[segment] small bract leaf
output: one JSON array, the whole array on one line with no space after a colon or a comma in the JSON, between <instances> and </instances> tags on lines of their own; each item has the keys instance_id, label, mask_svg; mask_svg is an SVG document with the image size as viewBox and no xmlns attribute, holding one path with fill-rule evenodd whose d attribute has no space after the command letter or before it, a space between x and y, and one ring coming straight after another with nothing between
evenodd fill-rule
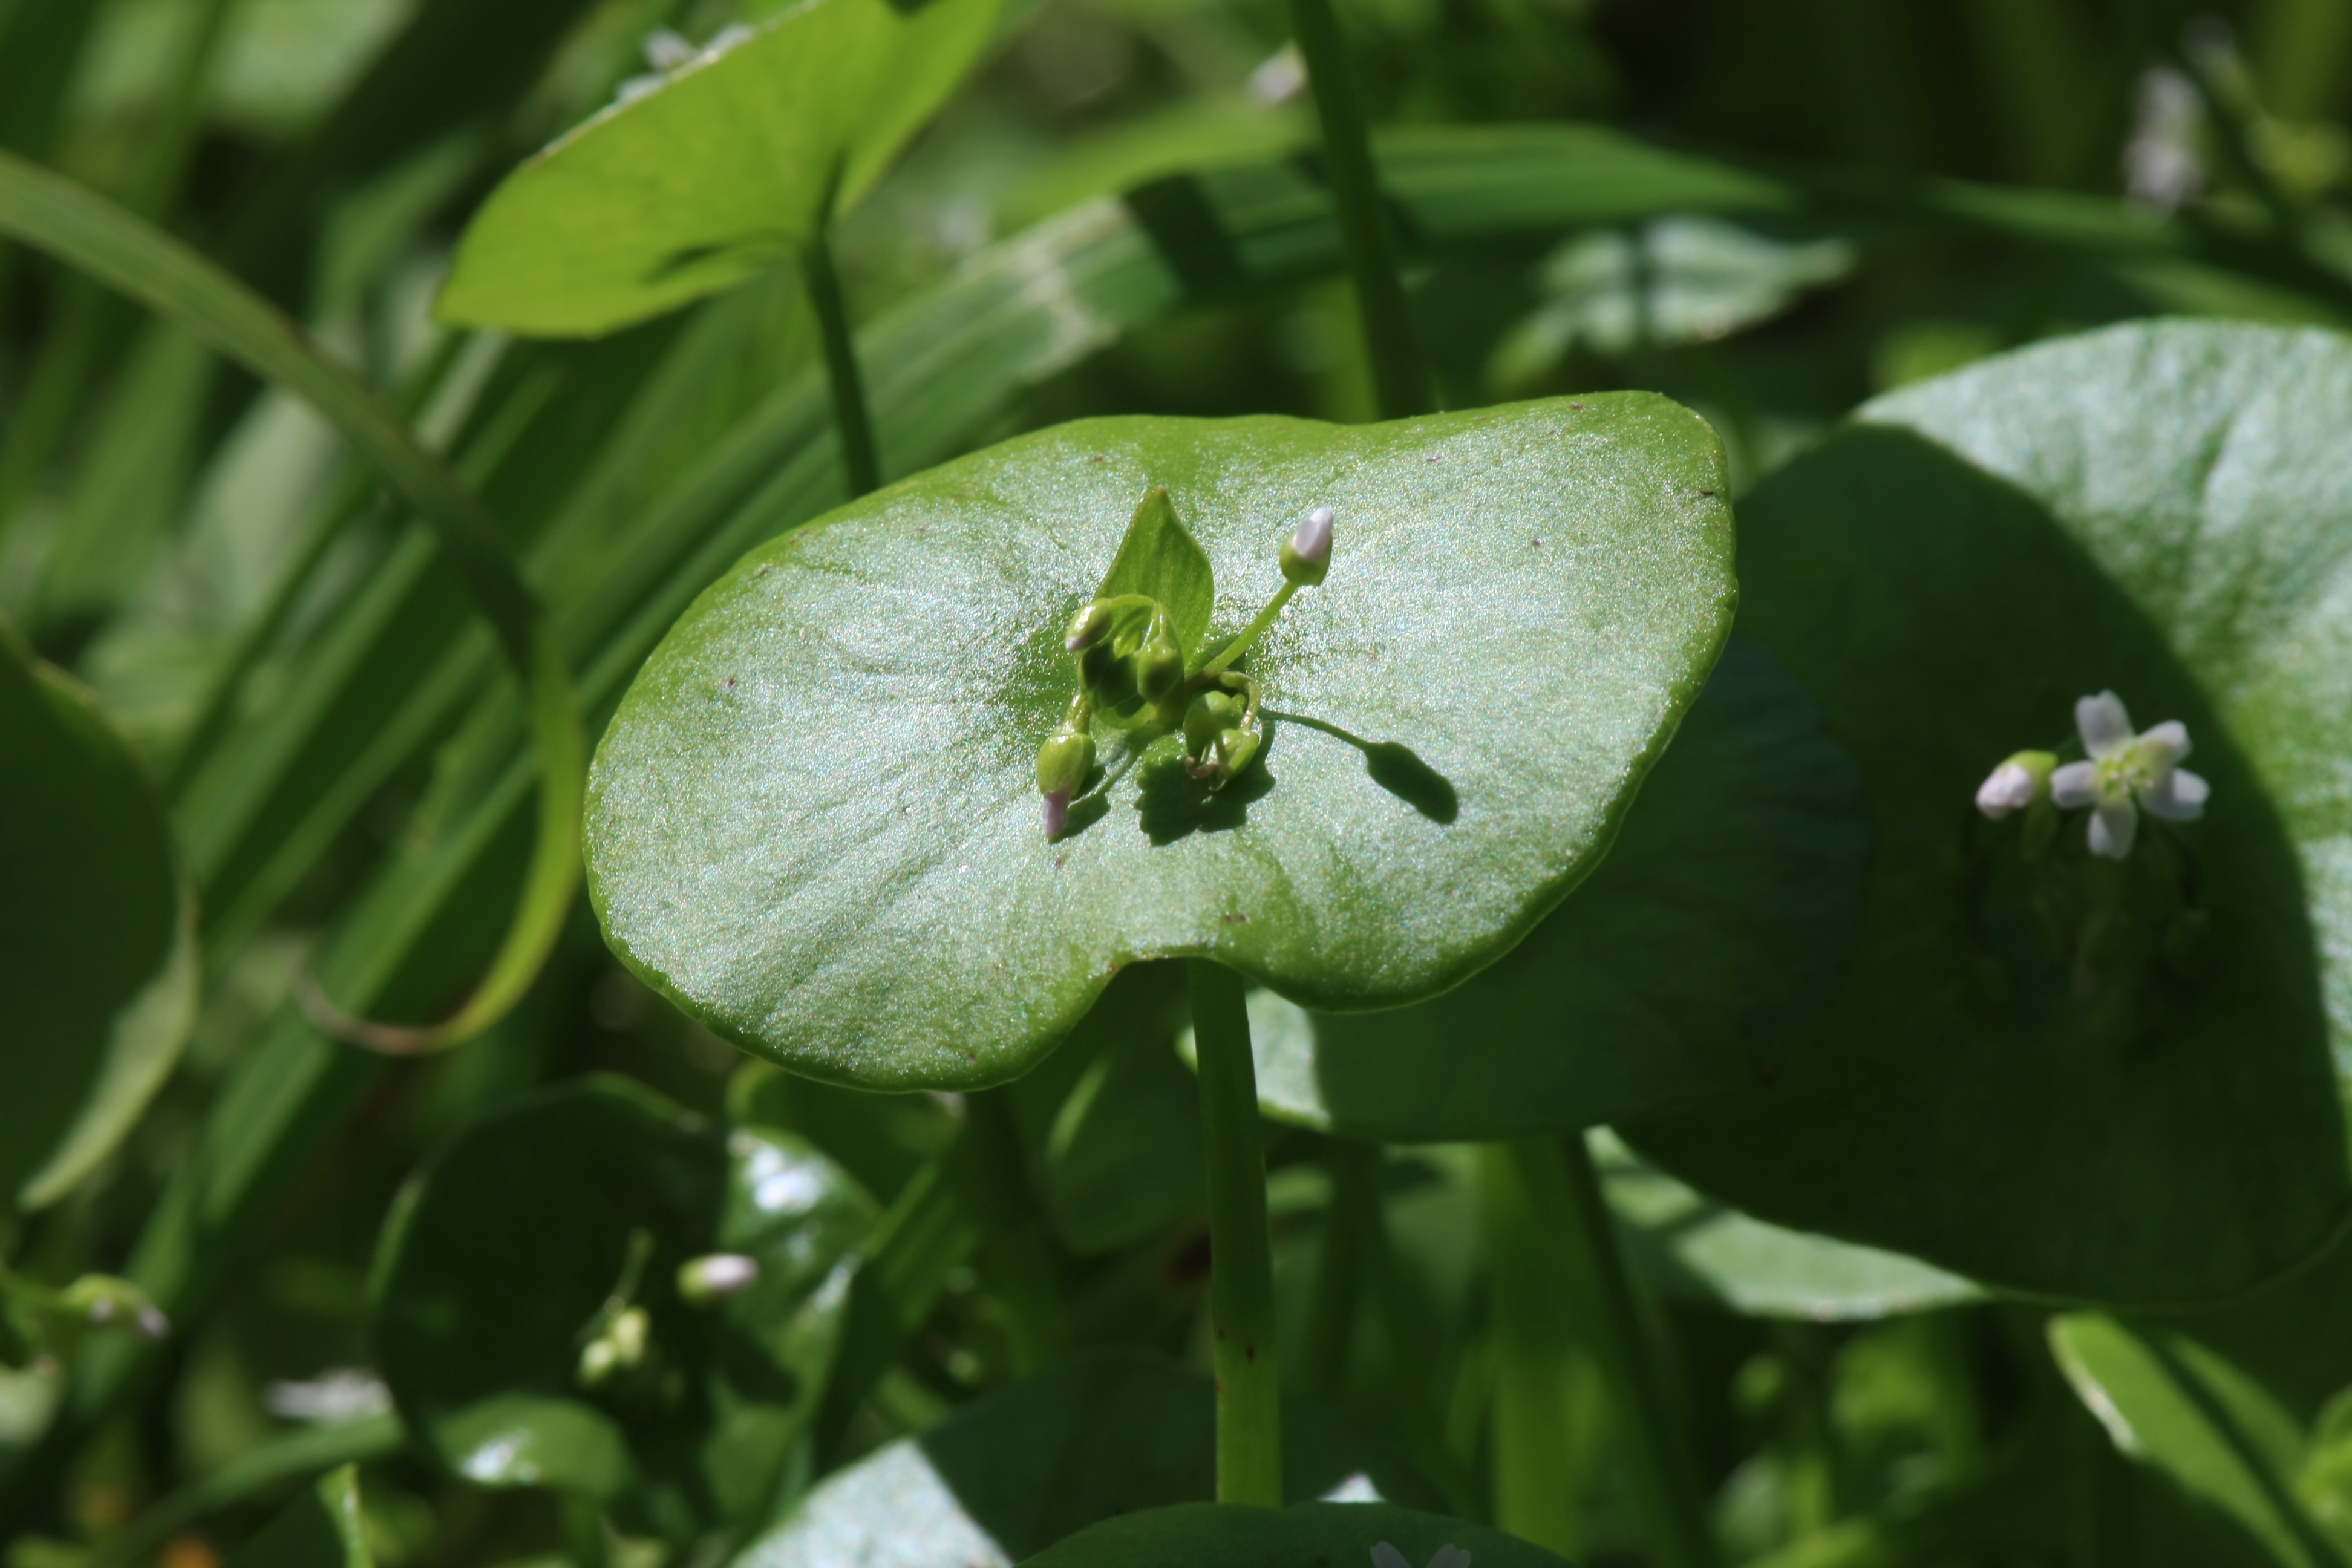
<instances>
[{"instance_id":1,"label":"small bract leaf","mask_svg":"<svg viewBox=\"0 0 2352 1568\"><path fill-rule=\"evenodd\" d=\"M592 892L611 944L635 971L725 1037L803 1073L877 1088L977 1087L1014 1079L1066 1035L1119 967L1148 957L1213 957L1298 1000L1335 1010L1401 1005L1450 987L1510 947L1601 859L1630 798L1720 652L1734 595L1721 447L1698 418L1658 396L1625 393L1349 428L1287 419L1092 421L1038 432L895 485L756 551L701 596L647 662L606 732L593 772L586 835ZM1347 535L1327 584L1297 597L1244 663L1265 694L1263 753L1219 793L1187 774L1179 735L1105 745L1105 782L1071 805L1067 835L1049 844L1038 830L1035 756L1076 689L1063 635L1116 552L1139 498L1161 484L1213 567L1226 636L1282 586L1278 548L1314 506L1335 505Z\"/></svg>"},{"instance_id":2,"label":"small bract leaf","mask_svg":"<svg viewBox=\"0 0 2352 1568\"><path fill-rule=\"evenodd\" d=\"M595 1079L548 1091L478 1120L436 1156L407 1190L385 1234L373 1288L373 1333L384 1377L409 1427L450 1470L485 1486L548 1486L712 1524L750 1521L768 1505L792 1445L814 1415L837 1339L856 1249L874 1219L874 1204L833 1163L791 1134L714 1128L625 1080ZM721 1300L688 1300L677 1288L681 1266L720 1253L751 1259L757 1278ZM624 1333L617 1320L631 1310L643 1316Z\"/></svg>"},{"instance_id":3,"label":"small bract leaf","mask_svg":"<svg viewBox=\"0 0 2352 1568\"><path fill-rule=\"evenodd\" d=\"M956 86L991 35L999 0L938 0L901 7L882 0L811 0L755 28L739 43L695 55L649 90L607 109L521 166L491 195L464 237L438 308L444 321L548 335L591 335L642 320L733 284L798 253L834 211L856 202Z\"/></svg>"},{"instance_id":4,"label":"small bract leaf","mask_svg":"<svg viewBox=\"0 0 2352 1568\"><path fill-rule=\"evenodd\" d=\"M1515 950L1462 986L1419 1005L1380 1013L1310 1014L1263 991L1250 1000L1260 1100L1271 1116L1386 1142L1482 1140L1594 1125L1685 1104L1769 1075L1780 1052L1835 985L1853 939L1867 874L1870 836L1857 769L1803 690L1754 643L1736 636L1636 802L1605 863Z\"/></svg>"},{"instance_id":5,"label":"small bract leaf","mask_svg":"<svg viewBox=\"0 0 2352 1568\"><path fill-rule=\"evenodd\" d=\"M34 1209L60 1198L104 1158L129 1130L170 1071L194 1021L200 977L193 895L183 880L168 822L144 773L85 689L29 656L0 626L0 1200Z\"/></svg>"},{"instance_id":6,"label":"small bract leaf","mask_svg":"<svg viewBox=\"0 0 2352 1568\"><path fill-rule=\"evenodd\" d=\"M1155 1357L1122 1352L1083 1355L970 1404L919 1436L898 1439L824 1481L789 1517L734 1559L738 1568L1005 1568L1101 1520L1171 1503L1209 1500L1214 1493L1214 1398L1211 1380ZM1305 1500L1363 1489L1417 1506L1435 1506L1434 1493L1381 1445L1331 1410L1301 1404L1285 1405L1284 1472L1290 1495Z\"/></svg>"},{"instance_id":7,"label":"small bract leaf","mask_svg":"<svg viewBox=\"0 0 2352 1568\"><path fill-rule=\"evenodd\" d=\"M2163 321L2035 347L1892 396L1766 483L1743 505L1741 625L1805 683L1862 767L1876 834L1871 885L1847 979L1771 1081L1735 1090L1698 1111L1621 1128L1644 1157L1760 1218L1915 1255L1992 1285L2134 1305L2208 1304L2274 1279L2343 1232L2352 1201L2330 1046L2352 1039L2352 796L2341 760L2352 738L2352 515L2332 452L2352 413L2352 343L2328 333ZM2075 883L2037 882L2027 836L2043 805L1988 822L1974 797L2001 759L2074 737L2078 699L2116 691L2139 723L2181 721L2211 799L2195 823L2144 822L2127 859L2095 859L2078 812L2044 851ZM2162 919L2135 967L2116 967L2096 927L2072 951L2053 940L2052 889L2089 888L2118 910Z\"/></svg>"},{"instance_id":8,"label":"small bract leaf","mask_svg":"<svg viewBox=\"0 0 2352 1568\"><path fill-rule=\"evenodd\" d=\"M1165 486L1155 486L1140 502L1097 595L1099 599L1133 593L1159 601L1167 610L1181 648L1189 657L1195 650L1212 618L1215 595L1214 583L1208 558L1178 517Z\"/></svg>"},{"instance_id":9,"label":"small bract leaf","mask_svg":"<svg viewBox=\"0 0 2352 1568\"><path fill-rule=\"evenodd\" d=\"M1408 1563L1448 1567L1444 1553L1466 1553L1472 1568L1567 1568L1565 1560L1512 1536L1457 1519L1374 1503L1313 1503L1276 1510L1207 1504L1182 1505L1135 1513L1097 1525L1029 1560L1034 1568L1195 1568L1209 1563L1220 1568L1300 1568L1304 1563L1343 1568L1375 1568L1374 1550L1385 1543Z\"/></svg>"}]
</instances>

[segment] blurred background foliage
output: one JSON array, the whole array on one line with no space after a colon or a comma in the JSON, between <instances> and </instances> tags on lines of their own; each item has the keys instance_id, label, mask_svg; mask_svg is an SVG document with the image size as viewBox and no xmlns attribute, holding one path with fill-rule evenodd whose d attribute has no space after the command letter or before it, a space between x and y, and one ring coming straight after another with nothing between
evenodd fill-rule
<instances>
[{"instance_id":1,"label":"blurred background foliage","mask_svg":"<svg viewBox=\"0 0 2352 1568\"><path fill-rule=\"evenodd\" d=\"M617 1073L701 1115L802 1131L887 1207L948 1147L967 1108L950 1100L866 1102L747 1065L618 971L583 908L530 1000L488 1037L442 1058L387 1065L325 1043L288 999L310 966L352 1006L425 1020L459 995L499 931L526 840L517 706L433 551L313 414L42 257L0 246L0 614L96 691L163 788L202 904L207 969L201 1016L176 1072L113 1159L61 1205L0 1220L0 1255L46 1282L142 1259L178 1324L167 1346L79 1404L52 1363L0 1372L11 1568L142 1560L203 1568L256 1531L294 1487L236 1481L291 1433L361 1422L369 1539L386 1565L662 1561L550 1491L476 1488L387 1438L368 1328L369 1273L394 1196L419 1163L487 1108L554 1081ZM1868 395L2053 333L2163 311L2340 325L2352 306L2352 4L2345 0L1341 0L1342 19L1385 146L1408 160L1432 132L1555 121L1613 128L1591 166L1630 185L1534 219L1440 220L1457 189L1440 158L1404 207L1409 290L1447 405L1622 385L1665 391L1710 416L1746 489ZM614 96L658 27L698 40L781 5L704 0L0 0L0 146L68 173L184 237L297 318L403 407L488 500L561 622L597 718L672 615L740 550L837 496L802 293L782 276L599 342L525 342L443 330L430 310L457 232L508 168ZM1370 417L1363 351L1330 241L1295 264L1186 259L1188 244L1233 238L1253 184L1306 180L1314 124L1284 13L1273 0L1031 0L1009 9L986 64L837 237L893 474L1039 424L1114 411ZM1656 1304L1735 1560L1825 1561L1842 1520L1901 1520L1939 1483L2012 1456L1976 1513L1994 1525L1936 1561L2227 1562L2239 1549L2112 1448L2060 1384L2034 1308L1966 1300L1915 1315L1838 1323L1856 1304L1730 1300L1685 1270L1655 1269ZM1159 1348L1199 1361L1205 1248L1190 1082L1156 1025L1076 1042L1010 1095L1072 1346ZM1343 1358L1299 1345L1284 1363L1373 1423L1455 1511L1493 1514L1495 1385L1475 1155L1443 1148L1393 1151L1375 1174L1389 1282ZM849 1406L827 1416L819 1468L881 1450L1032 1367L1000 1304L1006 1275L967 1237ZM1315 1134L1271 1133L1284 1322L1307 1335L1316 1258L1356 1217ZM1599 1405L1571 1400L1578 1472L1555 1504L1590 1563L1641 1562L1640 1533ZM1084 241L1125 211L1150 231L1186 286L1160 302L1094 299ZM223 1479L224 1507L118 1535L163 1498ZM1698 163L1609 161L1673 149Z\"/></svg>"}]
</instances>

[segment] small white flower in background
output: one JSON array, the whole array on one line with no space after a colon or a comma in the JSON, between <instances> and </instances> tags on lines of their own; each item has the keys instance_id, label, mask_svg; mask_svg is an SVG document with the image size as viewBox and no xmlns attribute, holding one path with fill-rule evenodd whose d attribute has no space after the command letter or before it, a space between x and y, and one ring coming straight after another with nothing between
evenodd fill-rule
<instances>
[{"instance_id":1,"label":"small white flower in background","mask_svg":"<svg viewBox=\"0 0 2352 1568\"><path fill-rule=\"evenodd\" d=\"M664 72L673 69L693 58L698 51L692 43L675 30L661 26L646 35L642 43L642 54L648 67L654 71Z\"/></svg>"},{"instance_id":2,"label":"small white flower in background","mask_svg":"<svg viewBox=\"0 0 2352 1568\"><path fill-rule=\"evenodd\" d=\"M2000 764L1980 785L1975 798L1978 808L1986 817L1996 820L2032 805L2046 787L2057 763L2054 755L2045 752L2020 752Z\"/></svg>"},{"instance_id":3,"label":"small white flower in background","mask_svg":"<svg viewBox=\"0 0 2352 1568\"><path fill-rule=\"evenodd\" d=\"M2187 821L2200 816L2210 791L2205 779L2177 765L2191 750L2187 730L2179 721L2168 721L2136 734L2125 706L2113 691L2081 699L2076 705L2077 727L2089 760L2060 766L2051 776L2052 799L2062 808L2092 807L2088 841L2093 854L2119 860L2128 856L2136 837L2139 809L2166 820Z\"/></svg>"},{"instance_id":4,"label":"small white flower in background","mask_svg":"<svg viewBox=\"0 0 2352 1568\"><path fill-rule=\"evenodd\" d=\"M263 1404L273 1414L286 1419L323 1424L339 1424L390 1412L393 1404L386 1386L373 1374L357 1368L340 1368L327 1371L312 1380L273 1382L263 1393Z\"/></svg>"},{"instance_id":5,"label":"small white flower in background","mask_svg":"<svg viewBox=\"0 0 2352 1568\"><path fill-rule=\"evenodd\" d=\"M1439 1550L1432 1558L1427 1568L1470 1568L1471 1555L1466 1550L1449 1543ZM1412 1568L1409 1559L1391 1543L1383 1542L1371 1548L1371 1557L1376 1568Z\"/></svg>"},{"instance_id":6,"label":"small white flower in background","mask_svg":"<svg viewBox=\"0 0 2352 1568\"><path fill-rule=\"evenodd\" d=\"M760 1275L760 1265L754 1258L738 1254L710 1254L690 1260L679 1268L677 1281L678 1293L690 1302L704 1304L736 1295L756 1284Z\"/></svg>"},{"instance_id":7,"label":"small white flower in background","mask_svg":"<svg viewBox=\"0 0 2352 1568\"><path fill-rule=\"evenodd\" d=\"M1257 102L1269 108L1278 106L1297 98L1307 88L1307 73L1303 59L1295 43L1287 43L1254 69L1249 79L1250 94Z\"/></svg>"}]
</instances>

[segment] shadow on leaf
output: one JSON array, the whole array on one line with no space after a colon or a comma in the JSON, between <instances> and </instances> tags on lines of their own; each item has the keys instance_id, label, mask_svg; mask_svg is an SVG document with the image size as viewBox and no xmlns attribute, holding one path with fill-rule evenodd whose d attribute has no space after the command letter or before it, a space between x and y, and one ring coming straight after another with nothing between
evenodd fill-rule
<instances>
[{"instance_id":1,"label":"shadow on leaf","mask_svg":"<svg viewBox=\"0 0 2352 1568\"><path fill-rule=\"evenodd\" d=\"M1371 781L1432 821L1444 825L1454 822L1459 816L1459 795L1453 784L1410 748L1398 742L1369 742L1336 725L1305 716L1265 710L1266 720L1298 724L1341 741L1362 753Z\"/></svg>"}]
</instances>

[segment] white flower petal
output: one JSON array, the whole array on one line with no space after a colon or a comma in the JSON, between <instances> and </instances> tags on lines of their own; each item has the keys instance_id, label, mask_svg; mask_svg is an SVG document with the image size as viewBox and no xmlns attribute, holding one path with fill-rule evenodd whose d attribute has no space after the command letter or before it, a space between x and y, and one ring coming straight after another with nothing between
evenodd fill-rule
<instances>
[{"instance_id":1,"label":"white flower petal","mask_svg":"<svg viewBox=\"0 0 2352 1568\"><path fill-rule=\"evenodd\" d=\"M2093 763L2078 762L2059 766L2051 776L2051 789L2053 802L2062 808L2075 809L2094 804L2096 798L2095 789L2096 767Z\"/></svg>"},{"instance_id":2,"label":"white flower petal","mask_svg":"<svg viewBox=\"0 0 2352 1568\"><path fill-rule=\"evenodd\" d=\"M2121 861L2128 856L2137 835L2137 810L2126 801L2100 806L2091 819L2088 830L2088 845L2092 854Z\"/></svg>"},{"instance_id":3,"label":"white flower petal","mask_svg":"<svg viewBox=\"0 0 2352 1568\"><path fill-rule=\"evenodd\" d=\"M2137 737L2133 747L2135 760L2152 771L2163 771L2189 756L2191 747L2186 726L2176 720L2156 725Z\"/></svg>"},{"instance_id":4,"label":"white flower petal","mask_svg":"<svg viewBox=\"0 0 2352 1568\"><path fill-rule=\"evenodd\" d=\"M2199 774L2177 768L2169 770L2153 786L2137 794L2138 804L2155 816L2170 821L2191 821L2201 816L2210 793L2210 784Z\"/></svg>"},{"instance_id":5,"label":"white flower petal","mask_svg":"<svg viewBox=\"0 0 2352 1568\"><path fill-rule=\"evenodd\" d=\"M2078 700L2075 709L2078 730L2086 751L2094 760L2102 760L2123 752L2135 739L2131 722L2124 704L2111 689Z\"/></svg>"},{"instance_id":6,"label":"white flower petal","mask_svg":"<svg viewBox=\"0 0 2352 1568\"><path fill-rule=\"evenodd\" d=\"M1995 769L1981 784L1975 797L1977 807L1987 818L1998 819L2032 803L2039 788L2032 773L2014 761L2007 761Z\"/></svg>"}]
</instances>

